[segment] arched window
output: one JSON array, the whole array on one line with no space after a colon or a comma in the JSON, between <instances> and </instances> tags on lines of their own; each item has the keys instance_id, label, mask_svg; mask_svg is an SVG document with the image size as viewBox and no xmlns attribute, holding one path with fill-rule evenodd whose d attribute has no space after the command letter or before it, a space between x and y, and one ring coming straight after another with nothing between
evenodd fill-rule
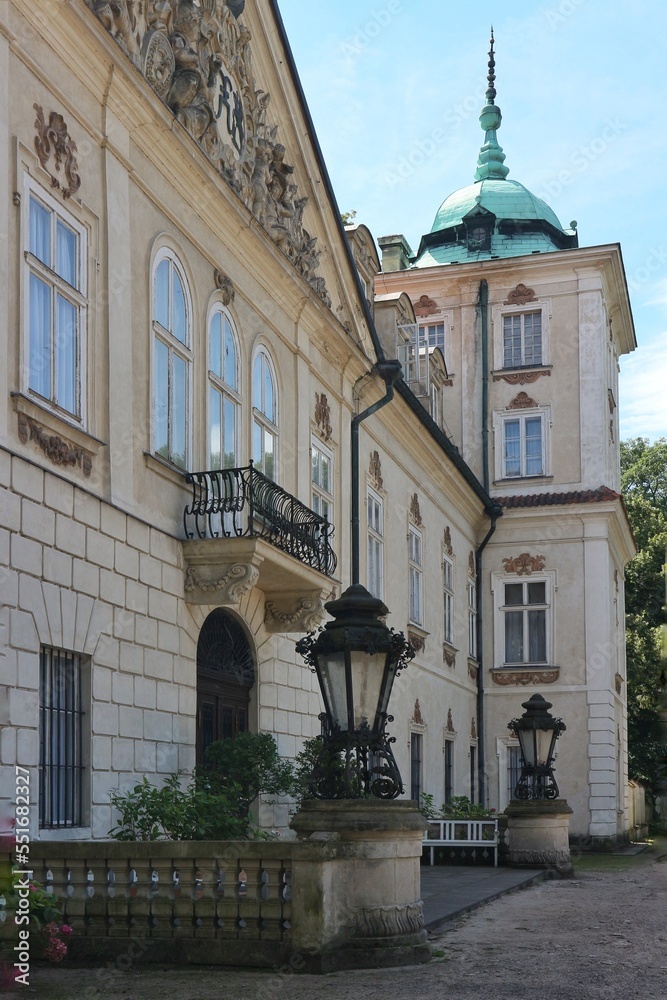
<instances>
[{"instance_id":1,"label":"arched window","mask_svg":"<svg viewBox=\"0 0 667 1000\"><path fill-rule=\"evenodd\" d=\"M156 454L180 468L187 468L189 456L189 425L191 350L191 312L188 289L183 271L175 255L166 248L157 256L153 274L153 322L154 344L153 371L153 449Z\"/></svg>"},{"instance_id":2,"label":"arched window","mask_svg":"<svg viewBox=\"0 0 667 1000\"><path fill-rule=\"evenodd\" d=\"M238 448L238 416L240 405L237 339L231 320L222 307L216 306L209 320L209 418L208 431L209 466L211 470L236 467Z\"/></svg>"},{"instance_id":3,"label":"arched window","mask_svg":"<svg viewBox=\"0 0 667 1000\"><path fill-rule=\"evenodd\" d=\"M252 443L252 457L257 468L271 479L275 479L277 470L277 403L276 384L271 360L265 349L260 349L255 358L253 366L252 394L253 414Z\"/></svg>"}]
</instances>

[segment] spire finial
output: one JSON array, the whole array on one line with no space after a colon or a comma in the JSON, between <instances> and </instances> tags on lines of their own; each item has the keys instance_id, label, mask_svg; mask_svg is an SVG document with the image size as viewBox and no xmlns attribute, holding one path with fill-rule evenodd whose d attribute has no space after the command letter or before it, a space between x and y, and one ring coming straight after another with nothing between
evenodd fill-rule
<instances>
[{"instance_id":1,"label":"spire finial","mask_svg":"<svg viewBox=\"0 0 667 1000\"><path fill-rule=\"evenodd\" d=\"M504 180L509 172L509 168L504 165L505 155L497 140L496 132L502 121L502 115L500 109L495 103L496 94L495 83L495 59L493 26L491 26L490 45L488 65L488 88L486 92L486 104L480 115L480 124L485 133L485 141L481 148L475 176L475 180L497 179Z\"/></svg>"}]
</instances>

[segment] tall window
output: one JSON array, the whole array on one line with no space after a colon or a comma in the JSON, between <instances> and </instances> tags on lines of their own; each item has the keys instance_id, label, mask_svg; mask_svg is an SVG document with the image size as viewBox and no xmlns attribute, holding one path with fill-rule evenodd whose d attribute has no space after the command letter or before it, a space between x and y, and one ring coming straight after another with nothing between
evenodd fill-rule
<instances>
[{"instance_id":1,"label":"tall window","mask_svg":"<svg viewBox=\"0 0 667 1000\"><path fill-rule=\"evenodd\" d=\"M508 802L515 798L515 789L519 781L521 774L521 752L519 746L507 746L507 794Z\"/></svg>"},{"instance_id":2,"label":"tall window","mask_svg":"<svg viewBox=\"0 0 667 1000\"><path fill-rule=\"evenodd\" d=\"M444 641L453 645L454 617L454 571L452 559L445 555L444 560Z\"/></svg>"},{"instance_id":3,"label":"tall window","mask_svg":"<svg viewBox=\"0 0 667 1000\"><path fill-rule=\"evenodd\" d=\"M468 605L469 655L473 658L477 659L477 589L474 577L469 577L467 583Z\"/></svg>"},{"instance_id":4,"label":"tall window","mask_svg":"<svg viewBox=\"0 0 667 1000\"><path fill-rule=\"evenodd\" d=\"M189 409L191 354L191 320L187 288L184 275L176 258L170 251L162 251L154 270L153 289L154 369L153 404L153 444L155 453L180 468L186 468L188 463Z\"/></svg>"},{"instance_id":5,"label":"tall window","mask_svg":"<svg viewBox=\"0 0 667 1000\"><path fill-rule=\"evenodd\" d=\"M470 802L475 804L477 792L477 749L475 745L470 745Z\"/></svg>"},{"instance_id":6,"label":"tall window","mask_svg":"<svg viewBox=\"0 0 667 1000\"><path fill-rule=\"evenodd\" d=\"M276 475L277 425L277 403L275 382L272 365L267 352L263 349L256 355L253 367L252 396L253 408L253 423L252 452L255 466L269 478L274 479Z\"/></svg>"},{"instance_id":7,"label":"tall window","mask_svg":"<svg viewBox=\"0 0 667 1000\"><path fill-rule=\"evenodd\" d=\"M83 740L82 657L78 654L43 646L40 652L40 697L39 824L41 828L79 827L83 825L83 787L84 755Z\"/></svg>"},{"instance_id":8,"label":"tall window","mask_svg":"<svg viewBox=\"0 0 667 1000\"><path fill-rule=\"evenodd\" d=\"M409 530L409 620L420 627L423 623L423 580L422 557L422 533L411 526Z\"/></svg>"},{"instance_id":9,"label":"tall window","mask_svg":"<svg viewBox=\"0 0 667 1000\"><path fill-rule=\"evenodd\" d=\"M234 468L237 464L238 416L240 402L237 342L230 318L219 308L212 314L209 325L209 469Z\"/></svg>"},{"instance_id":10,"label":"tall window","mask_svg":"<svg viewBox=\"0 0 667 1000\"><path fill-rule=\"evenodd\" d=\"M502 432L502 445L501 478L507 478L546 475L545 414L532 412L514 415L501 418Z\"/></svg>"},{"instance_id":11,"label":"tall window","mask_svg":"<svg viewBox=\"0 0 667 1000\"><path fill-rule=\"evenodd\" d=\"M504 662L509 665L520 664L537 664L547 662L547 616L548 608L546 588L546 580L511 583L504 583L504 603L502 610L504 621Z\"/></svg>"},{"instance_id":12,"label":"tall window","mask_svg":"<svg viewBox=\"0 0 667 1000\"><path fill-rule=\"evenodd\" d=\"M410 736L411 787L411 799L420 802L422 790L422 766L423 738L421 734L412 732Z\"/></svg>"},{"instance_id":13,"label":"tall window","mask_svg":"<svg viewBox=\"0 0 667 1000\"><path fill-rule=\"evenodd\" d=\"M452 739L446 739L444 745L444 799L445 803L449 802L453 794L453 752L454 744Z\"/></svg>"},{"instance_id":14,"label":"tall window","mask_svg":"<svg viewBox=\"0 0 667 1000\"><path fill-rule=\"evenodd\" d=\"M508 368L514 367L542 365L542 316L541 311L533 312L514 315L507 315L503 317L503 367Z\"/></svg>"},{"instance_id":15,"label":"tall window","mask_svg":"<svg viewBox=\"0 0 667 1000\"><path fill-rule=\"evenodd\" d=\"M27 309L27 388L69 415L81 418L82 351L85 341L87 244L85 231L72 216L46 194L29 186L27 190L28 206L27 243L25 255L28 288Z\"/></svg>"},{"instance_id":16,"label":"tall window","mask_svg":"<svg viewBox=\"0 0 667 1000\"><path fill-rule=\"evenodd\" d=\"M375 597L381 600L383 599L383 563L384 555L383 500L373 491L369 489L367 497L368 541L367 583L369 592Z\"/></svg>"},{"instance_id":17,"label":"tall window","mask_svg":"<svg viewBox=\"0 0 667 1000\"><path fill-rule=\"evenodd\" d=\"M328 521L333 522L333 454L314 438L311 442L311 505L314 512Z\"/></svg>"}]
</instances>

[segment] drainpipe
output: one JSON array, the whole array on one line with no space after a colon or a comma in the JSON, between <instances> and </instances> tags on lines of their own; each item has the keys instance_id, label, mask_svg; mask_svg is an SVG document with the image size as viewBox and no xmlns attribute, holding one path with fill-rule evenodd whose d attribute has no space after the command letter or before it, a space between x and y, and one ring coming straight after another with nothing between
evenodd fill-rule
<instances>
[{"instance_id":1,"label":"drainpipe","mask_svg":"<svg viewBox=\"0 0 667 1000\"><path fill-rule=\"evenodd\" d=\"M503 510L499 505L494 505L486 511L491 520L491 525L485 537L478 547L475 554L476 602L477 677L477 726L478 748L478 777L479 801L482 805L486 805L487 795L485 777L485 729L484 706L484 664L482 634L483 630L482 597L482 555L486 546L496 529L497 519L502 516Z\"/></svg>"},{"instance_id":2,"label":"drainpipe","mask_svg":"<svg viewBox=\"0 0 667 1000\"><path fill-rule=\"evenodd\" d=\"M489 355L488 294L488 284L486 280L481 279L479 289L478 305L481 322L482 372L482 466L483 476L482 480L485 491L489 493L489 429L488 425Z\"/></svg>"},{"instance_id":3,"label":"drainpipe","mask_svg":"<svg viewBox=\"0 0 667 1000\"><path fill-rule=\"evenodd\" d=\"M359 536L359 512L360 508L359 491L359 426L361 422L391 401L394 395L394 386L398 379L402 377L402 369L399 360L391 360L381 359L373 367L372 371L380 376L384 380L386 387L386 392L385 396L354 417L351 422L351 489L352 493L351 506L352 563L351 570L351 585L359 584L360 549Z\"/></svg>"}]
</instances>

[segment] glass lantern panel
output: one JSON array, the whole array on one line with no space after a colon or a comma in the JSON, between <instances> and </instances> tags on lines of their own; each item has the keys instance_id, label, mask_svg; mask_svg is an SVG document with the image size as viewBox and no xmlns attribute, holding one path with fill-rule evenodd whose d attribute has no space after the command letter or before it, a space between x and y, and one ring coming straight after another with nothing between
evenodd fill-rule
<instances>
[{"instance_id":1,"label":"glass lantern panel","mask_svg":"<svg viewBox=\"0 0 667 1000\"><path fill-rule=\"evenodd\" d=\"M548 761L550 754L554 732L551 728L548 730L536 730L537 761L538 765L545 765Z\"/></svg>"},{"instance_id":2,"label":"glass lantern panel","mask_svg":"<svg viewBox=\"0 0 667 1000\"><path fill-rule=\"evenodd\" d=\"M345 652L339 652L320 655L318 659L319 675L325 700L332 715L333 723L342 730L348 730L348 717L345 672Z\"/></svg>"},{"instance_id":3,"label":"glass lantern panel","mask_svg":"<svg viewBox=\"0 0 667 1000\"><path fill-rule=\"evenodd\" d=\"M373 728L375 721L381 689L386 659L386 653L370 654L364 651L354 650L350 653L354 709L355 728L359 728L365 718L369 727Z\"/></svg>"}]
</instances>

